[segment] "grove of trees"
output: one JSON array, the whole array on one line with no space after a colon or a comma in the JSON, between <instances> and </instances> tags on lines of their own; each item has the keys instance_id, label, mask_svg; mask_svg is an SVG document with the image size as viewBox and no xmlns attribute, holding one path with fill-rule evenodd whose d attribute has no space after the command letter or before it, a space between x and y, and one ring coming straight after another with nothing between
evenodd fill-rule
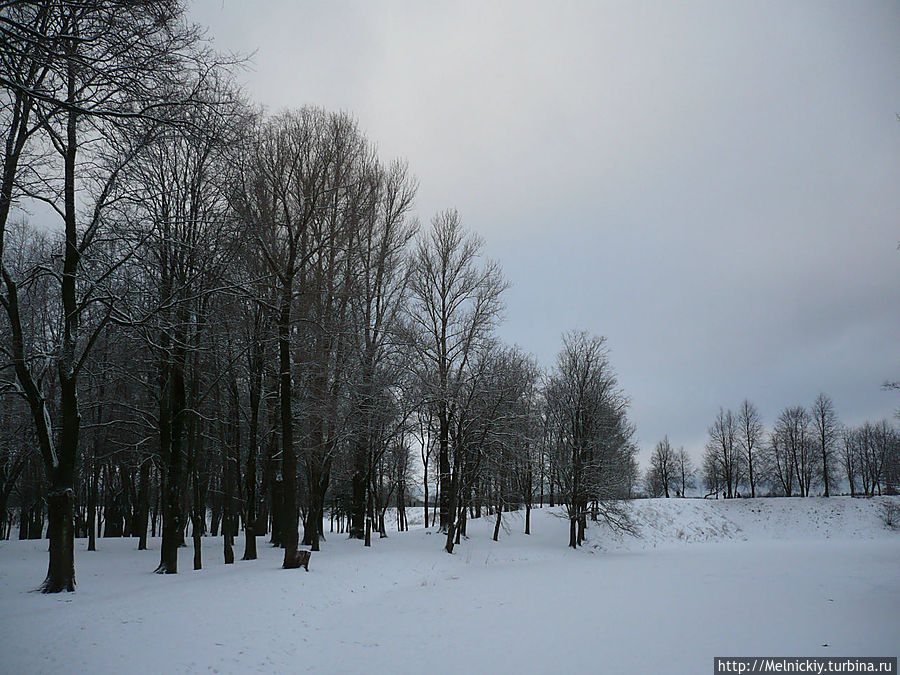
<instances>
[{"instance_id":1,"label":"grove of trees","mask_svg":"<svg viewBox=\"0 0 900 675\"><path fill-rule=\"evenodd\" d=\"M783 408L767 433L755 405L745 400L741 405L737 414L721 409L709 431L709 437L703 458L703 480L707 496L740 497L740 489L750 490L745 496L769 495L788 496L833 495L843 486L851 495L869 495L896 494L900 488L900 431L886 420L875 423L867 421L856 427L841 425L831 398L821 393L809 408L800 405Z\"/></svg>"},{"instance_id":2,"label":"grove of trees","mask_svg":"<svg viewBox=\"0 0 900 675\"><path fill-rule=\"evenodd\" d=\"M310 107L265 115L233 83L231 72L241 61L212 52L178 0L0 1L0 125L4 142L0 221L0 537L49 538L49 565L42 591L56 592L75 588L74 540L130 536L145 550L148 536L162 536L156 572L178 573L178 550L192 538L194 569L203 568L201 537L222 536L224 564L235 561L235 539L244 531L243 559L255 559L259 536L284 549L284 568L301 565L300 545L317 550L334 528L370 546L374 530L386 537L385 513L395 507L403 529L406 507L424 492L426 510L433 503L448 553L466 532L467 518L495 513L497 538L503 512L549 499L566 505L572 547L582 543L589 518L629 527L617 500L630 495L638 473L627 397L619 387L602 338L567 332L554 370L544 374L530 355L497 339L507 284L497 263L484 257L482 241L451 208L421 227L414 213L417 182L403 161L384 161L351 115Z\"/></svg>"},{"instance_id":3,"label":"grove of trees","mask_svg":"<svg viewBox=\"0 0 900 675\"><path fill-rule=\"evenodd\" d=\"M75 537L85 537L91 552L103 537L134 537L140 550L159 535L159 559L147 564L160 573L177 574L180 548L191 542L194 569L203 569L203 536L222 537L222 562L234 563L236 540L243 532L243 560L255 560L260 536L282 549L285 569L302 565L301 546L317 551L334 530L371 547L374 533L387 537L386 516L392 508L404 530L407 506L422 503L449 554L466 534L468 519L492 515L496 540L506 511L523 508L526 535L533 504L561 505L569 526L569 547L582 545L590 521L631 530L623 499L634 496L639 482L635 430L603 337L567 331L554 365L545 372L532 356L498 338L508 284L498 263L485 257L483 241L452 208L421 224L414 210L418 183L405 161L383 159L352 115L309 106L269 115L250 102L232 77L242 59L212 51L201 28L187 21L183 0L0 0L0 503L0 538L49 538L49 562L43 592L75 590ZM845 481L852 495L894 493L900 482L900 433L886 421L843 428L827 395L810 406L785 408L767 433L756 407L746 400L735 413L721 408L713 422L698 476L688 454L665 438L656 445L643 483L648 495L684 496L700 476L709 496L834 494Z\"/></svg>"}]
</instances>

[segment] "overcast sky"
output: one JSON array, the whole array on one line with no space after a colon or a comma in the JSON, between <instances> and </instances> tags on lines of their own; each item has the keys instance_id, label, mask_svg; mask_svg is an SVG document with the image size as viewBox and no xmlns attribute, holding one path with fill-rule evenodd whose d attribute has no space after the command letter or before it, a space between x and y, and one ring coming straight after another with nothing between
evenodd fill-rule
<instances>
[{"instance_id":1,"label":"overcast sky","mask_svg":"<svg viewBox=\"0 0 900 675\"><path fill-rule=\"evenodd\" d=\"M511 284L502 336L552 365L563 331L576 327L607 337L620 382L629 395L643 453L665 434L698 457L718 406L736 408L745 397L757 403L768 425L785 405L809 405L821 390L831 395L844 422L889 416L900 404L898 394L882 391L881 382L900 376L900 2L508 2L251 2L247 0L204 0L193 5L192 18L206 26L218 49L255 52L250 70L241 75L252 98L272 111L309 104L352 112L386 159L404 156L421 182L416 211L424 224L441 208L457 207L465 224L485 237L488 254L500 261Z\"/></svg>"}]
</instances>

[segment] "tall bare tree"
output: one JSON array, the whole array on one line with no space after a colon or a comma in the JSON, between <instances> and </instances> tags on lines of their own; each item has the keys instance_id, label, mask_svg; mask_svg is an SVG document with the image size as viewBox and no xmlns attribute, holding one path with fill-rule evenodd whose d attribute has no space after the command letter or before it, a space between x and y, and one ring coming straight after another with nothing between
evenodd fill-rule
<instances>
[{"instance_id":1,"label":"tall bare tree","mask_svg":"<svg viewBox=\"0 0 900 675\"><path fill-rule=\"evenodd\" d=\"M743 460L747 469L747 476L751 491L751 497L756 497L757 486L760 476L760 458L764 429L759 412L754 404L745 399L742 403L738 413L738 432L737 437L743 456Z\"/></svg>"},{"instance_id":2,"label":"tall bare tree","mask_svg":"<svg viewBox=\"0 0 900 675\"><path fill-rule=\"evenodd\" d=\"M647 486L653 496L661 496L670 497L670 488L674 489L677 484L678 471L677 466L677 453L672 447L666 434L663 440L658 442L651 453L650 464L647 476Z\"/></svg>"},{"instance_id":3,"label":"tall bare tree","mask_svg":"<svg viewBox=\"0 0 900 675\"><path fill-rule=\"evenodd\" d=\"M88 0L76 3L59 1L5 2L1 4L3 42L0 83L4 89L1 126L5 132L3 184L0 188L0 260L12 199L17 196L42 201L61 218L63 237L56 276L62 326L54 349L59 401L59 429L53 427L46 398L25 347L18 297L18 283L4 266L0 273L5 289L0 292L0 300L11 327L16 377L30 408L51 488L48 497L50 560L47 577L41 589L48 593L74 589L74 485L81 418L78 403L78 378L90 350L110 318L104 284L121 260L102 266L91 259L106 222L107 207L116 200L118 180L127 165L141 150L149 130L176 117L171 110L192 97L194 86L204 79L212 64L198 47L201 32L184 21L182 3L171 1ZM120 142L125 128L136 142ZM79 209L79 198L91 203L87 209ZM144 134L131 135L134 128L144 128ZM40 157L40 170L32 161Z\"/></svg>"},{"instance_id":4,"label":"tall bare tree","mask_svg":"<svg viewBox=\"0 0 900 675\"><path fill-rule=\"evenodd\" d=\"M604 339L581 332L572 332L563 335L563 348L558 356L555 368L548 381L545 393L551 425L551 444L554 464L564 496L570 526L569 547L576 548L584 541L586 522L591 503L596 502L606 521L614 527L630 529L630 521L617 500L625 494L624 469L635 450L631 441L632 429L626 418L628 399L620 389L609 359Z\"/></svg>"},{"instance_id":5,"label":"tall bare tree","mask_svg":"<svg viewBox=\"0 0 900 675\"><path fill-rule=\"evenodd\" d=\"M714 423L708 430L709 438L706 448L706 456L710 465L714 467L719 479L719 485L724 488L725 498L729 499L735 497L743 475L743 459L738 442L739 426L737 417L731 411L720 408Z\"/></svg>"},{"instance_id":6,"label":"tall bare tree","mask_svg":"<svg viewBox=\"0 0 900 675\"><path fill-rule=\"evenodd\" d=\"M279 363L279 407L281 454L280 482L283 490L280 519L285 568L298 568L300 564L297 501L297 456L294 441L292 352L294 348L293 332L295 320L293 314L298 278L311 256L307 243L314 220L326 196L328 153L321 143L326 121L323 111L304 109L296 113L287 113L260 126L246 141L242 169L231 195L232 205L256 239L256 243L270 273L277 282L277 320Z\"/></svg>"},{"instance_id":7,"label":"tall bare tree","mask_svg":"<svg viewBox=\"0 0 900 675\"><path fill-rule=\"evenodd\" d=\"M415 333L421 361L419 371L421 380L426 387L427 403L433 406L438 423L437 435L440 491L440 525L442 532L447 530L452 519L450 438L457 397L476 352L488 341L501 316L502 306L501 296L507 285L503 278L498 264L494 262L479 263L484 242L475 235L464 231L458 213L453 209L436 214L429 230L420 238L413 260L413 269L410 283L411 303L409 317Z\"/></svg>"},{"instance_id":8,"label":"tall bare tree","mask_svg":"<svg viewBox=\"0 0 900 675\"><path fill-rule=\"evenodd\" d=\"M801 496L809 496L810 490L817 475L810 415L803 406L786 407L779 416L773 431L776 446L782 453L788 469L792 471Z\"/></svg>"},{"instance_id":9,"label":"tall bare tree","mask_svg":"<svg viewBox=\"0 0 900 675\"><path fill-rule=\"evenodd\" d=\"M831 398L821 392L814 402L810 411L821 463L819 469L824 488L824 496L829 497L830 493L835 457L836 446L839 440L840 426Z\"/></svg>"},{"instance_id":10,"label":"tall bare tree","mask_svg":"<svg viewBox=\"0 0 900 675\"><path fill-rule=\"evenodd\" d=\"M680 495L683 499L686 495L686 488L694 488L695 476L695 471L693 463L690 457L682 446L678 451L676 457L677 478L680 480Z\"/></svg>"},{"instance_id":11,"label":"tall bare tree","mask_svg":"<svg viewBox=\"0 0 900 675\"><path fill-rule=\"evenodd\" d=\"M406 302L410 267L407 263L407 248L416 231L416 224L409 216L417 186L403 163L396 162L387 168L371 166L372 198L354 237L357 256L354 275L355 288L350 301L352 325L357 344L353 344L355 384L350 391L359 420L355 423L349 534L351 538L364 538L366 494L371 453L376 442L372 435L378 427L376 421L378 404L388 388L396 382L396 369L392 365L392 359L403 346L402 312Z\"/></svg>"}]
</instances>

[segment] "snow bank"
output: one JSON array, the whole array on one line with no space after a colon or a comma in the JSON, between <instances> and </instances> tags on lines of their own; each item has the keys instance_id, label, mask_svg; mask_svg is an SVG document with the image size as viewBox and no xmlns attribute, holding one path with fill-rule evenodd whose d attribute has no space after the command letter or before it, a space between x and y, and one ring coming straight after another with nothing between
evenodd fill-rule
<instances>
[{"instance_id":1,"label":"snow bank","mask_svg":"<svg viewBox=\"0 0 900 675\"><path fill-rule=\"evenodd\" d=\"M877 497L866 499L844 497L816 498L770 498L719 500L689 499L658 499L636 500L632 503L631 513L640 533L640 539L615 534L603 527L594 530L590 536L590 546L600 550L632 550L701 542L848 539L870 539L883 537L889 532L882 518L882 511L888 503L900 504L899 497Z\"/></svg>"}]
</instances>

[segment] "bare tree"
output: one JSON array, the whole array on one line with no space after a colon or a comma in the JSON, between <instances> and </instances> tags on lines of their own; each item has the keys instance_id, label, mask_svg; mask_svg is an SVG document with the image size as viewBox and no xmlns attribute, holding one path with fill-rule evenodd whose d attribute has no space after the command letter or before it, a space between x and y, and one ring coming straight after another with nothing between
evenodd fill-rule
<instances>
[{"instance_id":1,"label":"bare tree","mask_svg":"<svg viewBox=\"0 0 900 675\"><path fill-rule=\"evenodd\" d=\"M677 477L680 481L680 495L682 498L686 496L686 488L694 488L695 478L695 470L691 459L682 446L676 454L676 461Z\"/></svg>"},{"instance_id":2,"label":"bare tree","mask_svg":"<svg viewBox=\"0 0 900 675\"><path fill-rule=\"evenodd\" d=\"M447 532L452 520L450 435L456 400L466 372L477 351L485 345L501 316L502 305L501 296L507 285L497 264L491 261L479 265L483 242L475 234L466 234L455 209L438 213L433 220L431 229L420 238L413 260L413 269L410 286L411 304L409 316L416 338L421 361L419 370L420 378L427 389L428 403L433 406L438 423L437 435L440 491L440 528Z\"/></svg>"},{"instance_id":3,"label":"bare tree","mask_svg":"<svg viewBox=\"0 0 900 675\"><path fill-rule=\"evenodd\" d=\"M122 261L113 259L106 267L91 259L105 224L107 207L115 201L117 182L126 166L141 150L150 130L177 117L172 110L193 97L193 88L212 67L208 55L197 49L201 33L183 20L183 7L177 2L90 0L83 2L3 2L3 44L0 79L4 94L0 127L9 131L4 149L3 184L0 188L0 260L10 206L15 195L43 202L61 218L63 236L59 267L55 271L62 324L53 353L59 387L59 427L56 439L49 409L30 355L26 353L18 297L18 283L4 266L0 273L5 287L0 298L12 331L12 349L18 383L29 404L51 488L47 501L50 524L50 560L44 592L74 591L74 483L81 417L78 404L78 380L87 356L112 315L104 283ZM91 206L80 212L76 199L88 196ZM135 128L144 128L145 134L130 135ZM122 142L124 129L132 141ZM31 161L38 157L41 170ZM95 305L108 308L98 312Z\"/></svg>"},{"instance_id":4,"label":"bare tree","mask_svg":"<svg viewBox=\"0 0 900 675\"><path fill-rule=\"evenodd\" d=\"M202 101L180 111L185 124L165 129L135 159L123 179L130 191L120 200L121 217L116 234L135 251L128 266L132 284L140 283L128 312L118 311L115 322L132 326L156 360L158 457L165 481L162 541L157 573L177 573L177 551L183 537L183 493L186 477L192 485L191 521L194 537L194 569L202 567L200 537L206 526L199 472L206 420L200 414L201 401L219 388L208 384L219 379L212 360L201 365L200 355L212 326L210 317L218 290L225 286L228 269L234 266L237 247L243 243L224 196L229 166L227 149L237 141L239 129L233 123L248 114L226 83L212 82ZM213 375L204 384L202 369Z\"/></svg>"},{"instance_id":5,"label":"bare tree","mask_svg":"<svg viewBox=\"0 0 900 675\"><path fill-rule=\"evenodd\" d=\"M670 488L674 491L678 476L677 472L678 458L676 451L672 448L667 435L663 440L657 443L652 453L646 481L650 496L656 497L661 496L670 497Z\"/></svg>"},{"instance_id":6,"label":"bare tree","mask_svg":"<svg viewBox=\"0 0 900 675\"><path fill-rule=\"evenodd\" d=\"M866 434L870 439L866 446L866 457L863 464L870 476L869 481L869 493L881 495L894 492L894 485L892 481L895 477L894 473L900 438L897 431L884 419L875 424L865 424L871 430Z\"/></svg>"},{"instance_id":7,"label":"bare tree","mask_svg":"<svg viewBox=\"0 0 900 675\"><path fill-rule=\"evenodd\" d=\"M831 478L833 471L836 445L839 439L840 426L831 398L821 392L814 402L810 412L821 462L819 470L823 483L825 497L830 497Z\"/></svg>"},{"instance_id":8,"label":"bare tree","mask_svg":"<svg viewBox=\"0 0 900 675\"><path fill-rule=\"evenodd\" d=\"M298 282L304 279L307 265L317 251L309 246L312 230L328 196L330 163L334 160L327 139L328 115L321 110L305 108L295 113L286 113L262 125L245 143L246 151L237 183L230 196L233 208L253 233L259 250L277 284L276 324L278 335L279 367L279 409L281 452L280 484L283 495L279 521L284 549L283 568L300 567L297 495L297 455L294 439L293 386L294 308Z\"/></svg>"},{"instance_id":9,"label":"bare tree","mask_svg":"<svg viewBox=\"0 0 900 675\"><path fill-rule=\"evenodd\" d=\"M793 464L789 452L787 443L783 435L776 426L769 435L769 462L775 487L783 496L792 497L795 476Z\"/></svg>"},{"instance_id":10,"label":"bare tree","mask_svg":"<svg viewBox=\"0 0 900 675\"><path fill-rule=\"evenodd\" d=\"M813 482L816 477L813 438L809 413L801 405L784 409L777 420L773 433L776 444L794 477L801 496L809 496Z\"/></svg>"},{"instance_id":11,"label":"bare tree","mask_svg":"<svg viewBox=\"0 0 900 675\"><path fill-rule=\"evenodd\" d=\"M706 453L719 478L719 485L724 489L725 497L729 499L735 497L743 475L743 460L738 441L739 427L738 420L730 410L726 411L720 408L719 412L713 424L709 429L709 439L707 443Z\"/></svg>"},{"instance_id":12,"label":"bare tree","mask_svg":"<svg viewBox=\"0 0 900 675\"><path fill-rule=\"evenodd\" d=\"M841 440L840 455L841 463L844 473L849 485L851 497L856 495L856 488L859 471L859 439L857 430L845 427L841 431Z\"/></svg>"},{"instance_id":13,"label":"bare tree","mask_svg":"<svg viewBox=\"0 0 900 675\"><path fill-rule=\"evenodd\" d=\"M387 366L403 343L401 315L406 302L410 268L407 263L407 247L416 231L416 224L409 217L417 186L403 163L396 162L387 168L372 166L370 174L372 184L371 203L362 218L356 237L357 257L354 274L354 289L350 303L351 321L356 342L352 347L355 377L350 392L358 418L354 426L354 458L351 481L350 538L363 539L370 454L378 440L372 437L376 428L377 404L396 379L395 369Z\"/></svg>"},{"instance_id":14,"label":"bare tree","mask_svg":"<svg viewBox=\"0 0 900 675\"><path fill-rule=\"evenodd\" d=\"M453 484L458 485L456 501L458 508L455 520L458 524L456 541L465 533L466 511L475 500L479 509L483 502L495 515L494 540L499 537L503 511L526 504L526 521L529 517L531 496L522 496L522 488L532 491L529 465L534 445L533 407L538 375L538 369L533 359L516 347L497 347L481 354L466 388L466 401L458 407L453 436L454 458ZM448 530L447 551L453 550Z\"/></svg>"},{"instance_id":15,"label":"bare tree","mask_svg":"<svg viewBox=\"0 0 900 675\"><path fill-rule=\"evenodd\" d=\"M616 500L625 494L624 467L635 451L631 441L632 429L626 418L628 400L619 387L609 359L604 339L573 331L563 336L563 348L557 358L556 366L548 381L545 393L551 425L553 462L565 495L567 515L570 523L569 546L575 548L583 542L589 505L596 502L606 521L612 526L628 530L631 526L627 514Z\"/></svg>"},{"instance_id":16,"label":"bare tree","mask_svg":"<svg viewBox=\"0 0 900 675\"><path fill-rule=\"evenodd\" d=\"M756 497L756 487L759 480L760 454L764 430L760 415L755 405L745 399L742 403L738 413L738 432L737 439L743 454L743 460L747 468L747 475L751 491L751 497Z\"/></svg>"}]
</instances>

